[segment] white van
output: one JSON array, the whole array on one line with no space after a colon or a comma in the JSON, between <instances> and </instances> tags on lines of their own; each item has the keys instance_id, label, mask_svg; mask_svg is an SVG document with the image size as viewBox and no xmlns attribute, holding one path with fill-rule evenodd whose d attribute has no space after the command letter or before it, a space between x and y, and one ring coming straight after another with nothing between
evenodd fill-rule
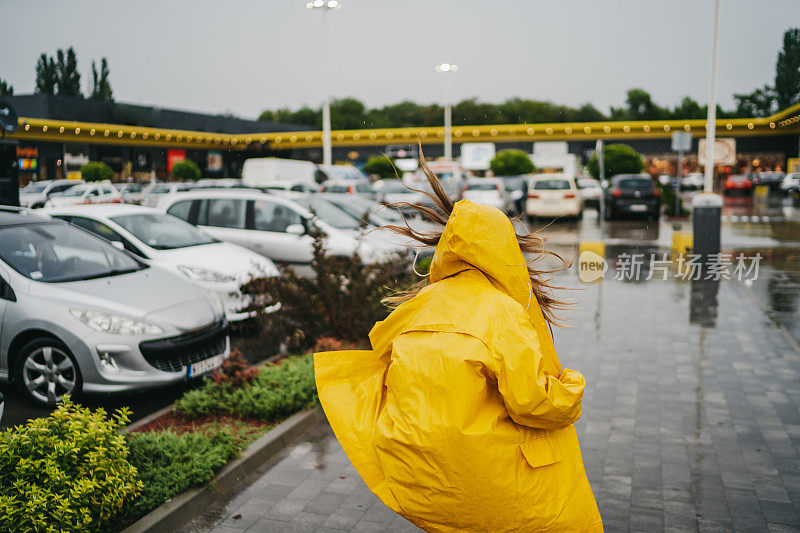
<instances>
[{"instance_id":1,"label":"white van","mask_svg":"<svg viewBox=\"0 0 800 533\"><path fill-rule=\"evenodd\" d=\"M252 158L245 160L242 171L242 184L246 186L267 189L282 189L298 191L304 191L315 190L317 186L316 175L318 168L314 163L307 161L276 158Z\"/></svg>"}]
</instances>

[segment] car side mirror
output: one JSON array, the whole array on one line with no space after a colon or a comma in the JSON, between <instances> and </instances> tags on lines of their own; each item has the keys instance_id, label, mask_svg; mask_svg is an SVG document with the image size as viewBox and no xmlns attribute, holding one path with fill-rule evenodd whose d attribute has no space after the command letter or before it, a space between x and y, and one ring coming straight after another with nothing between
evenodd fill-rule
<instances>
[{"instance_id":1,"label":"car side mirror","mask_svg":"<svg viewBox=\"0 0 800 533\"><path fill-rule=\"evenodd\" d=\"M120 250L124 250L125 249L124 244L120 241L110 241L111 243L111 245Z\"/></svg>"},{"instance_id":2,"label":"car side mirror","mask_svg":"<svg viewBox=\"0 0 800 533\"><path fill-rule=\"evenodd\" d=\"M306 231L305 227L301 224L292 224L285 228L286 233L299 236L304 235Z\"/></svg>"},{"instance_id":3,"label":"car side mirror","mask_svg":"<svg viewBox=\"0 0 800 533\"><path fill-rule=\"evenodd\" d=\"M606 187L607 189L609 185L609 181L607 180L603 180L601 183L601 187L605 189Z\"/></svg>"}]
</instances>

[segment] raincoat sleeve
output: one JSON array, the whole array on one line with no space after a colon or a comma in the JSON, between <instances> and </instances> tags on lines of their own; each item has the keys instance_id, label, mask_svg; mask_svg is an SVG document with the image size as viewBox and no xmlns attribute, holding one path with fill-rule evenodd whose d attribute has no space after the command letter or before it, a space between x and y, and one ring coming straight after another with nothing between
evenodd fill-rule
<instances>
[{"instance_id":1,"label":"raincoat sleeve","mask_svg":"<svg viewBox=\"0 0 800 533\"><path fill-rule=\"evenodd\" d=\"M560 369L550 338L540 339L535 329L527 322L503 330L493 343L492 349L496 367L496 377L499 391L511 417L518 424L541 429L560 429L571 425L580 417L585 380L579 372L564 368L558 375L546 370L549 365L556 373ZM547 365L545 349L552 351L553 361Z\"/></svg>"}]
</instances>

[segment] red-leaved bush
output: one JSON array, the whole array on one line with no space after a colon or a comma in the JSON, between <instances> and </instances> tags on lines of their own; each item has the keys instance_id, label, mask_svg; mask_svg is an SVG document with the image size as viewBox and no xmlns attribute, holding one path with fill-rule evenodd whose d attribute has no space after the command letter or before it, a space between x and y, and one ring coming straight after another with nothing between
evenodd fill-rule
<instances>
[{"instance_id":1,"label":"red-leaved bush","mask_svg":"<svg viewBox=\"0 0 800 533\"><path fill-rule=\"evenodd\" d=\"M220 369L216 370L211 376L214 382L218 385L228 383L235 387L240 387L253 381L258 374L259 370L256 366L250 365L238 349L233 349L228 359L224 361Z\"/></svg>"}]
</instances>

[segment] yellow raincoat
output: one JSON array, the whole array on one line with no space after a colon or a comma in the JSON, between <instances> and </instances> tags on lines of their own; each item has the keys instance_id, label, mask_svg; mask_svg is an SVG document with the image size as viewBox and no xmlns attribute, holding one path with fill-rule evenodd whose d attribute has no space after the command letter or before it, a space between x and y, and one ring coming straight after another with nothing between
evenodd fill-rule
<instances>
[{"instance_id":1,"label":"yellow raincoat","mask_svg":"<svg viewBox=\"0 0 800 533\"><path fill-rule=\"evenodd\" d=\"M372 350L317 353L315 357L316 380L321 404L342 447L367 485L387 506L429 532L603 531L602 523L584 468L573 423L580 417L585 380L578 372L561 368L542 312L531 290L525 262L509 219L495 208L462 201L456 204L435 252L431 268L431 284L374 326L370 334Z\"/></svg>"}]
</instances>

